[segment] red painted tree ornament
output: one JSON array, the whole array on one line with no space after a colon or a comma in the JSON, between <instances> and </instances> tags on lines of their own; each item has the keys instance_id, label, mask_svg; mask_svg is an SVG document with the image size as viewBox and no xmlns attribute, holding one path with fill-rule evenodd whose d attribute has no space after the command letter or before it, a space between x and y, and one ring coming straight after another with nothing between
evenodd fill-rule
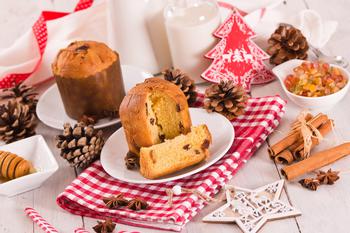
<instances>
[{"instance_id":1,"label":"red painted tree ornament","mask_svg":"<svg viewBox=\"0 0 350 233\"><path fill-rule=\"evenodd\" d=\"M252 83L263 83L274 80L274 76L270 70L264 64L263 60L270 57L251 40L256 35L252 29L246 24L243 18L237 11L233 11L232 13L218 29L214 33L215 36L221 39L217 45L204 56L213 60L212 64L201 74L202 78L210 82L218 83L222 80L232 80L237 84L242 85L248 92Z\"/></svg>"}]
</instances>

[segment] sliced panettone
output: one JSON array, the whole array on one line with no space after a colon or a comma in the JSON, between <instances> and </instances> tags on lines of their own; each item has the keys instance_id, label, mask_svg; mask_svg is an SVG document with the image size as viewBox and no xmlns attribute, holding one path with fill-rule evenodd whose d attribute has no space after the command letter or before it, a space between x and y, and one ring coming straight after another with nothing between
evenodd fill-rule
<instances>
[{"instance_id":1,"label":"sliced panettone","mask_svg":"<svg viewBox=\"0 0 350 233\"><path fill-rule=\"evenodd\" d=\"M146 147L163 142L166 139L171 139L181 134L185 134L190 131L191 123L188 107L187 100L182 91L175 85L165 80L158 78L150 78L145 80L145 82L137 85L129 91L127 95L122 102L119 111L121 120L129 147L130 152L138 155L141 147Z\"/></svg>"},{"instance_id":2,"label":"sliced panettone","mask_svg":"<svg viewBox=\"0 0 350 233\"><path fill-rule=\"evenodd\" d=\"M142 147L140 151L140 172L145 178L154 179L170 174L174 172L198 163L206 159L209 155L209 146L212 140L211 135L206 125L201 125L197 126L193 126L190 133L180 135L170 140L165 140L165 142L148 147Z\"/></svg>"}]
</instances>

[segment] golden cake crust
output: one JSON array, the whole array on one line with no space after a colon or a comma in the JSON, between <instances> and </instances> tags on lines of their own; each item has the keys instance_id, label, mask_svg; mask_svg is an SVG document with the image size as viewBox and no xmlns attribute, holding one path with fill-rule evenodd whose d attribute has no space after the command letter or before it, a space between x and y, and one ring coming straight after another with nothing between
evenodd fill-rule
<instances>
[{"instance_id":1,"label":"golden cake crust","mask_svg":"<svg viewBox=\"0 0 350 233\"><path fill-rule=\"evenodd\" d=\"M57 55L52 67L53 75L65 78L86 78L108 68L111 64L119 59L119 55L111 50L108 46L103 43L98 42L94 41L75 41L70 44L67 48L61 49Z\"/></svg>"},{"instance_id":2,"label":"golden cake crust","mask_svg":"<svg viewBox=\"0 0 350 233\"><path fill-rule=\"evenodd\" d=\"M77 41L70 44L67 48L61 49L52 65L52 71L56 81L65 110L68 116L74 119L79 120L85 115L94 117L98 119L106 117L114 117L118 115L118 110L125 93L121 68L120 64L119 55L103 43L92 41Z\"/></svg>"},{"instance_id":3,"label":"golden cake crust","mask_svg":"<svg viewBox=\"0 0 350 233\"><path fill-rule=\"evenodd\" d=\"M165 80L158 78L148 78L144 83L138 84L130 90L121 103L119 111L120 117L130 151L138 155L141 147L145 147L153 145L155 143L151 134L151 128L152 126L149 122L147 99L155 91L163 93L175 101L178 106L181 120L183 127L183 133L189 133L191 126L191 121L188 109L188 104L185 96L181 90L175 85Z\"/></svg>"}]
</instances>

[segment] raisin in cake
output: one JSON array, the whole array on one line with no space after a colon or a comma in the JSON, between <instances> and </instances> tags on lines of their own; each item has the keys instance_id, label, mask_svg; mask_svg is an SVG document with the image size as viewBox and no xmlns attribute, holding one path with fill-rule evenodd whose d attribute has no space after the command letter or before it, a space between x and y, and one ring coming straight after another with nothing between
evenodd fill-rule
<instances>
[{"instance_id":1,"label":"raisin in cake","mask_svg":"<svg viewBox=\"0 0 350 233\"><path fill-rule=\"evenodd\" d=\"M149 147L142 147L140 151L140 173L146 178L151 179L155 179L182 169L192 165L194 165L206 159L209 155L209 151L208 149L211 142L211 135L206 125L201 125L197 126L193 126L190 133L180 135L171 140L166 140L165 142Z\"/></svg>"},{"instance_id":2,"label":"raisin in cake","mask_svg":"<svg viewBox=\"0 0 350 233\"><path fill-rule=\"evenodd\" d=\"M138 84L128 92L121 104L119 111L120 117L130 152L138 155L141 147L146 147L163 142L166 139L171 139L181 134L185 134L189 132L191 127L191 121L188 108L188 104L185 96L181 90L175 85L165 80L158 78L148 78L144 83Z\"/></svg>"}]
</instances>

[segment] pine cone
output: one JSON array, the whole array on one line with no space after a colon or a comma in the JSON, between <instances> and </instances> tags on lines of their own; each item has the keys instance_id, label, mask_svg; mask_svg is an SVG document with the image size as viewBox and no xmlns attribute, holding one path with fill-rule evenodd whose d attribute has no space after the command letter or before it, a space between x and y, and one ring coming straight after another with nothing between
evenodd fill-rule
<instances>
[{"instance_id":1,"label":"pine cone","mask_svg":"<svg viewBox=\"0 0 350 233\"><path fill-rule=\"evenodd\" d=\"M139 168L140 166L139 160L139 156L136 154L129 151L125 157L124 159L126 167L128 168L126 169L130 169L130 170Z\"/></svg>"},{"instance_id":2,"label":"pine cone","mask_svg":"<svg viewBox=\"0 0 350 233\"><path fill-rule=\"evenodd\" d=\"M213 84L205 90L205 96L207 99L204 104L204 108L209 112L213 112L214 111L223 114L227 119L231 120L240 115L244 113L244 111L248 97L249 97L241 86L235 85L233 81L222 81L218 84Z\"/></svg>"},{"instance_id":3,"label":"pine cone","mask_svg":"<svg viewBox=\"0 0 350 233\"><path fill-rule=\"evenodd\" d=\"M102 131L95 131L92 125L87 126L82 122L80 122L73 127L68 123L64 124L64 129L63 134L56 137L57 143L56 147L61 149L60 155L70 163L70 165L79 168L84 168L92 162L99 157L102 148L104 144L104 141L102 137Z\"/></svg>"},{"instance_id":4,"label":"pine cone","mask_svg":"<svg viewBox=\"0 0 350 233\"><path fill-rule=\"evenodd\" d=\"M14 99L18 101L19 103L24 104L29 106L31 113L35 113L38 100L36 97L38 93L33 92L33 87L23 84L23 81L19 83L14 85L14 87L10 88L3 89L3 93L0 97L2 99Z\"/></svg>"},{"instance_id":5,"label":"pine cone","mask_svg":"<svg viewBox=\"0 0 350 233\"><path fill-rule=\"evenodd\" d=\"M8 143L12 142L31 136L35 134L35 128L37 124L36 118L35 114L30 111L29 105L25 105L18 102L14 99L12 99L6 104L0 105L0 139Z\"/></svg>"},{"instance_id":6,"label":"pine cone","mask_svg":"<svg viewBox=\"0 0 350 233\"><path fill-rule=\"evenodd\" d=\"M277 65L289 60L294 59L301 59L303 60L307 58L307 52L309 48L306 38L303 35L300 30L297 29L292 26L286 25L280 25L271 36L269 40L268 39L269 46L267 50L267 54L271 55L270 59L270 63Z\"/></svg>"},{"instance_id":7,"label":"pine cone","mask_svg":"<svg viewBox=\"0 0 350 233\"><path fill-rule=\"evenodd\" d=\"M196 101L197 93L195 90L196 88L193 80L185 73L178 69L168 69L163 72L164 78L164 79L173 83L179 87L185 95L187 99L189 106L192 106L195 101Z\"/></svg>"}]
</instances>

